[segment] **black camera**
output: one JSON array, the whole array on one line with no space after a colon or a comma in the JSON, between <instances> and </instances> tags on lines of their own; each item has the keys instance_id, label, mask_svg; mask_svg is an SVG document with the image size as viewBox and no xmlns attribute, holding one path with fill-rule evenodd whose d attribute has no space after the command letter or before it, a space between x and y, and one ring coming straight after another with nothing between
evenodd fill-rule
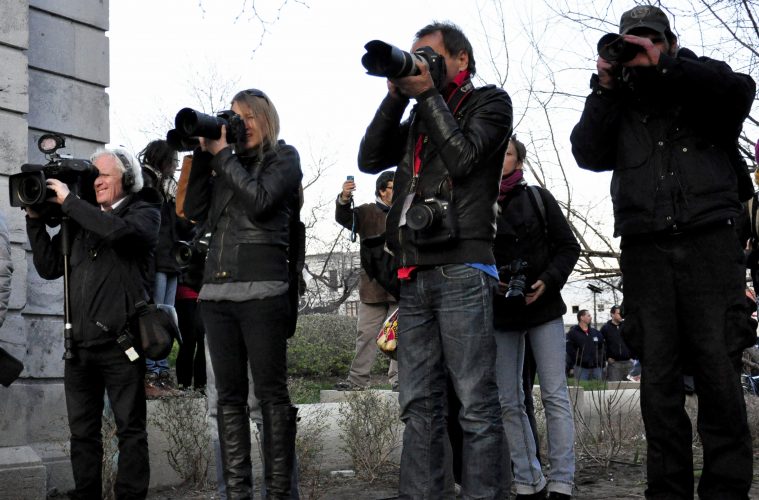
<instances>
[{"instance_id":1,"label":"black camera","mask_svg":"<svg viewBox=\"0 0 759 500\"><path fill-rule=\"evenodd\" d=\"M418 246L432 245L450 242L458 237L457 222L452 204L448 201L437 197L429 197L417 200L410 206L405 215L406 225L411 231L410 235L412 243Z\"/></svg>"},{"instance_id":2,"label":"black camera","mask_svg":"<svg viewBox=\"0 0 759 500\"><path fill-rule=\"evenodd\" d=\"M380 40L372 40L364 46L367 52L363 55L361 62L369 75L390 78L399 78L421 74L415 62L422 60L427 64L433 81L436 88L440 89L445 78L446 70L444 57L437 53L428 46L421 47L412 54Z\"/></svg>"},{"instance_id":3,"label":"black camera","mask_svg":"<svg viewBox=\"0 0 759 500\"><path fill-rule=\"evenodd\" d=\"M433 229L445 220L449 207L449 202L433 197L425 199L418 203L412 205L408 210L406 214L406 222L409 228L418 231Z\"/></svg>"},{"instance_id":4,"label":"black camera","mask_svg":"<svg viewBox=\"0 0 759 500\"><path fill-rule=\"evenodd\" d=\"M244 143L246 134L244 123L240 116L231 110L219 111L215 116L202 113L190 108L182 108L175 117L175 129L170 130L167 134L167 142L181 152L193 149L198 145L197 137L202 137L210 139L219 139L221 135L221 127L226 125L226 140L228 144Z\"/></svg>"},{"instance_id":5,"label":"black camera","mask_svg":"<svg viewBox=\"0 0 759 500\"><path fill-rule=\"evenodd\" d=\"M47 188L46 179L56 179L64 183L73 194L95 204L94 182L98 175L98 171L89 160L81 159L74 159L67 155L58 154L58 150L65 147L65 141L63 137L57 134L44 134L38 141L38 149L45 154L48 161L46 165L36 164L23 164L20 173L9 176L9 191L10 205L14 207L30 207L40 214L44 219L58 219L63 215L58 204L46 201L46 199L56 196L54 192Z\"/></svg>"},{"instance_id":6,"label":"black camera","mask_svg":"<svg viewBox=\"0 0 759 500\"><path fill-rule=\"evenodd\" d=\"M211 233L203 233L190 241L176 241L172 248L171 253L177 263L181 268L185 268L191 265L194 260L200 258L204 258L208 251Z\"/></svg>"},{"instance_id":7,"label":"black camera","mask_svg":"<svg viewBox=\"0 0 759 500\"><path fill-rule=\"evenodd\" d=\"M501 281L508 282L508 288L504 295L506 306L515 309L526 306L526 298L525 294L527 283L527 273L529 269L528 263L521 259L517 258L507 265L503 266L498 270Z\"/></svg>"},{"instance_id":8,"label":"black camera","mask_svg":"<svg viewBox=\"0 0 759 500\"><path fill-rule=\"evenodd\" d=\"M644 51L642 46L626 42L622 36L614 33L609 33L601 37L597 45L597 50L599 55L608 62L625 63L630 61L639 53Z\"/></svg>"}]
</instances>

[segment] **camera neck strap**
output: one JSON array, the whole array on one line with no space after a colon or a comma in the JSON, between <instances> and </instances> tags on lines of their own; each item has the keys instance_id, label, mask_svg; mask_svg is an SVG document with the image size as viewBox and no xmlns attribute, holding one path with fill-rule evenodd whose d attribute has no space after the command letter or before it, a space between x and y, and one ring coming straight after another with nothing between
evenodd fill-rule
<instances>
[{"instance_id":1,"label":"camera neck strap","mask_svg":"<svg viewBox=\"0 0 759 500\"><path fill-rule=\"evenodd\" d=\"M458 122L458 118L457 114L462 105L471 94L474 89L471 79L467 76L460 84L456 86L450 94L446 98L446 103L451 113ZM414 150L413 174L415 178L418 177L421 171L424 146L427 144L427 134L421 133L417 138L416 144ZM417 182L412 182L414 188Z\"/></svg>"}]
</instances>

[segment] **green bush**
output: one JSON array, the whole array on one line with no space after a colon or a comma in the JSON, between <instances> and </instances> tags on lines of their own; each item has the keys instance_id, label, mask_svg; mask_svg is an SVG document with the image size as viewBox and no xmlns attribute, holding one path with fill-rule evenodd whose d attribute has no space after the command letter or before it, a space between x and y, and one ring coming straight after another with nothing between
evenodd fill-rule
<instances>
[{"instance_id":1,"label":"green bush","mask_svg":"<svg viewBox=\"0 0 759 500\"><path fill-rule=\"evenodd\" d=\"M357 324L356 318L342 315L314 314L299 317L295 334L288 342L288 365L289 375L295 377L309 376L328 377L346 377L355 352L355 344ZM372 369L372 373L386 373L388 368L388 358L378 352L377 359Z\"/></svg>"}]
</instances>

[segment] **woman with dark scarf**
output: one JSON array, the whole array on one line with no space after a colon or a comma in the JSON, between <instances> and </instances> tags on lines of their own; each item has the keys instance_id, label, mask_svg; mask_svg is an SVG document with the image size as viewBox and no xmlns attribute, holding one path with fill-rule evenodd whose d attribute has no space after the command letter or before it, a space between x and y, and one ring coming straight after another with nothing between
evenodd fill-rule
<instances>
[{"instance_id":1,"label":"woman with dark scarf","mask_svg":"<svg viewBox=\"0 0 759 500\"><path fill-rule=\"evenodd\" d=\"M579 256L580 247L561 209L551 193L540 187L528 186L523 177L526 148L513 136L505 154L498 204L497 232L494 250L500 278L500 293L494 298L494 321L497 350L497 378L505 432L508 440L518 499L543 498L566 499L571 497L574 477L574 428L565 375L565 337L562 316L567 310L560 293ZM525 395L522 382L526 338L530 341L540 383L547 424L549 472L545 478L536 455L536 443L525 409Z\"/></svg>"}]
</instances>

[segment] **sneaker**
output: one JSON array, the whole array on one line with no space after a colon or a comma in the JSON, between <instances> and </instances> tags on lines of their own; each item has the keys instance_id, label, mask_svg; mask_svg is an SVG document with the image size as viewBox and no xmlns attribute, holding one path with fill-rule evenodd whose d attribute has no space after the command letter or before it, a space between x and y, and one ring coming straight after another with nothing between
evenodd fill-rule
<instances>
[{"instance_id":1,"label":"sneaker","mask_svg":"<svg viewBox=\"0 0 759 500\"><path fill-rule=\"evenodd\" d=\"M539 500L546 499L546 492L545 488L538 492L531 494L516 494L516 500Z\"/></svg>"},{"instance_id":2,"label":"sneaker","mask_svg":"<svg viewBox=\"0 0 759 500\"><path fill-rule=\"evenodd\" d=\"M362 391L367 388L354 383L349 380L345 380L338 382L334 385L334 389L338 391Z\"/></svg>"}]
</instances>

